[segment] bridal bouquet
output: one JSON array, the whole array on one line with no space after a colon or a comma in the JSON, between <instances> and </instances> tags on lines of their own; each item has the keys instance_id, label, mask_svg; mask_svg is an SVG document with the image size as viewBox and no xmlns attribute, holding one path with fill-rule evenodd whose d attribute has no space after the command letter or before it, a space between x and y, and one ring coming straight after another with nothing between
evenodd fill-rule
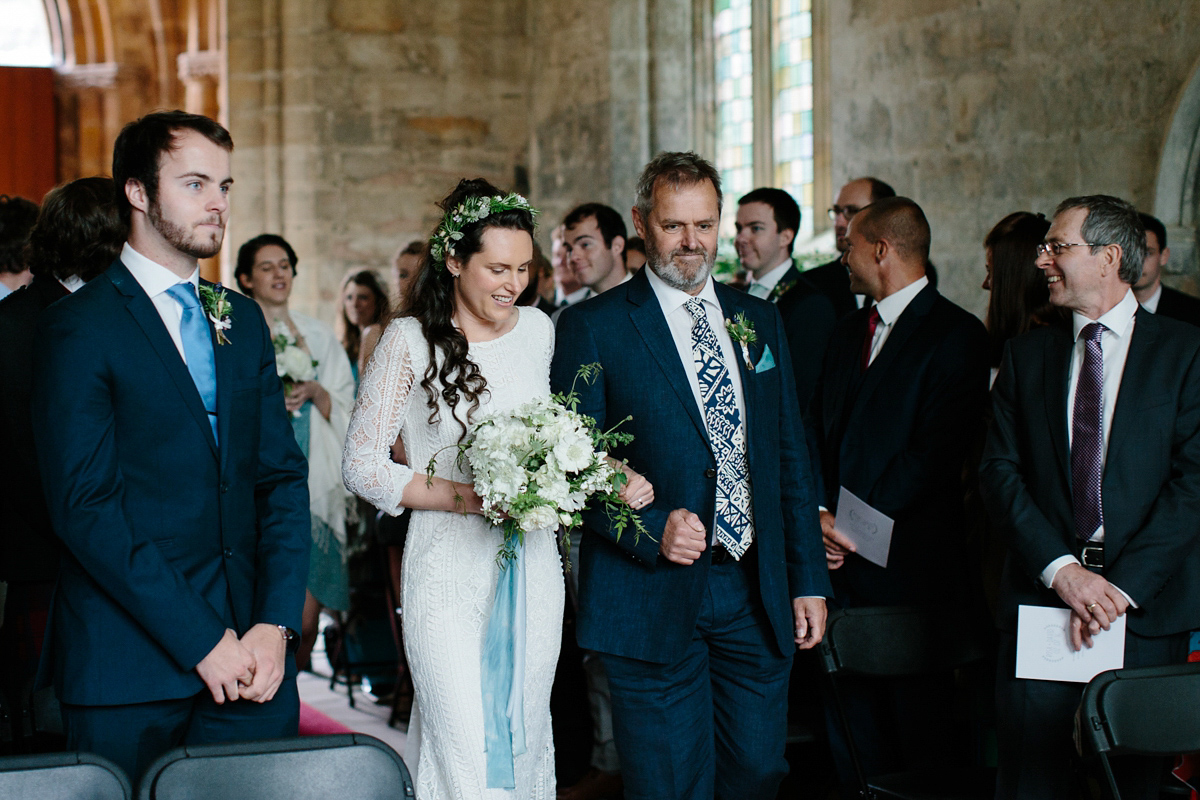
<instances>
[{"instance_id":1,"label":"bridal bouquet","mask_svg":"<svg viewBox=\"0 0 1200 800\"><path fill-rule=\"evenodd\" d=\"M272 340L276 356L277 372L284 385L285 395L290 395L293 384L316 379L318 362L310 354L298 346L296 339L286 327L281 326L275 330ZM295 411L292 415L299 417L301 412Z\"/></svg>"},{"instance_id":2,"label":"bridal bouquet","mask_svg":"<svg viewBox=\"0 0 1200 800\"><path fill-rule=\"evenodd\" d=\"M510 411L493 414L480 419L463 442L455 446L460 460L465 458L474 473L474 488L482 499L485 518L504 529L504 541L496 559L503 564L513 559L527 532L562 526L564 534L582 523L581 512L590 503L601 503L612 519L617 537L631 525L638 537L647 532L639 517L617 495L628 479L607 457L607 449L633 441L632 434L598 430L591 418L576 411L578 399L573 389L569 394L537 399ZM582 366L578 376L592 381L600 368L598 364ZM435 466L431 457L427 474L433 477Z\"/></svg>"}]
</instances>

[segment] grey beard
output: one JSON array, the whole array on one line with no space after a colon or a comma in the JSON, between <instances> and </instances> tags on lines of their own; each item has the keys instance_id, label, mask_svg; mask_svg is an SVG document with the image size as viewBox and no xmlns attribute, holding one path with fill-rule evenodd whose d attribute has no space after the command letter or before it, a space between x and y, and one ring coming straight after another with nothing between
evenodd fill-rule
<instances>
[{"instance_id":1,"label":"grey beard","mask_svg":"<svg viewBox=\"0 0 1200 800\"><path fill-rule=\"evenodd\" d=\"M668 285L681 291L688 292L704 284L711 273L715 262L715 253L705 253L704 263L689 280L675 264L671 258L679 251L673 251L660 263L660 253L647 253L647 265Z\"/></svg>"}]
</instances>

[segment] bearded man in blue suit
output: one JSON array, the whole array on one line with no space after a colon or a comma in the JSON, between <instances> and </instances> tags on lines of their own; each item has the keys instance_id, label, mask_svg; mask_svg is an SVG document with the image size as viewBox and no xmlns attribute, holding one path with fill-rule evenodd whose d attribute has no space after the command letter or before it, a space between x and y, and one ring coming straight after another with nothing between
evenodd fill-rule
<instances>
[{"instance_id":1,"label":"bearded man in blue suit","mask_svg":"<svg viewBox=\"0 0 1200 800\"><path fill-rule=\"evenodd\" d=\"M639 182L633 223L646 243L648 267L620 286L561 313L551 380L556 391L578 390L581 410L606 429L628 418L621 429L634 435L633 442L612 452L654 484L654 501L638 511L650 535L618 534L603 511L587 513L581 548L578 636L581 647L601 654L612 693L615 736L628 798L773 798L787 767L784 758L788 677L794 650L814 647L823 636L829 583L823 557L814 488L782 323L774 305L712 281L721 201L720 179L713 166L693 153L662 153L647 166ZM580 366L595 363L603 368L594 384L574 380Z\"/></svg>"},{"instance_id":2,"label":"bearded man in blue suit","mask_svg":"<svg viewBox=\"0 0 1200 800\"><path fill-rule=\"evenodd\" d=\"M298 718L294 660L286 657L304 602L310 533L305 464L286 415L269 332L256 303L198 280L198 260L219 253L227 219L232 141L226 129L206 118L175 111L151 114L125 127L115 144L113 170L118 206L130 224L130 237L119 258L105 273L44 312L39 322L33 405L37 452L53 528L66 548L50 616L45 661L60 699L70 749L95 752L116 761L135 781L154 758L176 745L296 735Z\"/></svg>"}]
</instances>

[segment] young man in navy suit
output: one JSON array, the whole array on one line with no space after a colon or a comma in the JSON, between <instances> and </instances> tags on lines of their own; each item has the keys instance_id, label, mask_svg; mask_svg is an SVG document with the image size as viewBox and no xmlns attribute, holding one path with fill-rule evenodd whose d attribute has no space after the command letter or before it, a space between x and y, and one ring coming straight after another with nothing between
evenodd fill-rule
<instances>
[{"instance_id":1,"label":"young man in navy suit","mask_svg":"<svg viewBox=\"0 0 1200 800\"><path fill-rule=\"evenodd\" d=\"M606 428L619 423L635 440L613 452L655 485L655 501L639 511L650 535L617 534L603 511L587 513L581 548L578 638L581 647L601 654L612 692L614 727L627 798L773 798L787 767L784 757L788 676L795 647L812 648L823 636L829 587L821 546L814 490L782 321L773 305L712 281L720 208L720 179L713 166L693 153L662 153L648 165L639 182L634 224L646 244L647 266L626 283L561 313L551 382L556 391L578 390L581 410ZM603 367L596 382L574 381L580 366L597 363Z\"/></svg>"},{"instance_id":2,"label":"young man in navy suit","mask_svg":"<svg viewBox=\"0 0 1200 800\"><path fill-rule=\"evenodd\" d=\"M129 239L119 258L104 274L45 311L39 322L33 405L37 452L54 531L66 546L47 633L48 664L62 707L69 749L94 752L112 759L136 781L151 760L175 745L296 735L299 703L288 646L300 624L308 562L309 526L306 466L286 415L269 332L256 303L198 280L198 260L219 252L227 219L232 142L226 129L206 118L176 111L151 114L125 127L115 144L113 170L119 208L130 223Z\"/></svg>"},{"instance_id":3,"label":"young man in navy suit","mask_svg":"<svg viewBox=\"0 0 1200 800\"><path fill-rule=\"evenodd\" d=\"M1090 646L1119 616L1127 616L1123 666L1128 668L1185 662L1189 631L1200 628L1200 328L1140 308L1134 293L1143 268L1146 233L1134 207L1115 197L1097 195L1070 198L1060 203L1036 264L1046 275L1051 303L1072 311L1072 328L1044 327L1015 338L1006 347L993 392L994 417L980 467L981 490L995 530L1008 538L1009 551L1001 586L998 626L1001 636L997 681L998 799L1086 797L1072 740L1074 718L1082 693L1082 684L1015 678L1016 626L1019 605L1069 608L1072 647ZM1113 760L1123 797L1157 798L1162 760L1131 757Z\"/></svg>"}]
</instances>

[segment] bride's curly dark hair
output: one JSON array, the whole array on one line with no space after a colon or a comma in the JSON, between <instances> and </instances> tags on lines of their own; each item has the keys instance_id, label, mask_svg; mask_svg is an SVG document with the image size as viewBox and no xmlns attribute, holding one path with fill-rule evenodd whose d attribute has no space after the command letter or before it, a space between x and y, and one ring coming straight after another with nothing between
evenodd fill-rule
<instances>
[{"instance_id":1,"label":"bride's curly dark hair","mask_svg":"<svg viewBox=\"0 0 1200 800\"><path fill-rule=\"evenodd\" d=\"M469 422L480 403L480 398L488 387L478 367L468 356L468 341L452 320L455 309L455 279L443 263L434 261L427 247L406 314L418 319L429 348L429 365L420 384L426 390L430 425L438 420L438 396L442 398L453 413L464 398L470 405L465 419ZM523 210L511 210L493 214L461 228L462 237L454 243L456 259L465 265L470 258L481 250L483 232L489 228L520 230L533 235L534 221L531 212ZM447 213L472 196L493 197L507 194L483 179L463 180L437 205ZM463 432L460 441L467 435L467 424L455 414ZM437 356L439 349L443 356L439 367Z\"/></svg>"}]
</instances>

